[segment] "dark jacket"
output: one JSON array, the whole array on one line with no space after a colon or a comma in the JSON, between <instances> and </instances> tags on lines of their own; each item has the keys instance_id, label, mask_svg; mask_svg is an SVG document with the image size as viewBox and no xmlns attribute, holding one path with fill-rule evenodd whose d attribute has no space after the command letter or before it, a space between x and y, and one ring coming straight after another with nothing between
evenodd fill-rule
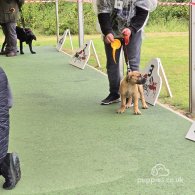
<instances>
[{"instance_id":1,"label":"dark jacket","mask_svg":"<svg viewBox=\"0 0 195 195\"><path fill-rule=\"evenodd\" d=\"M1 67L0 68L0 163L2 160L6 155L8 150L9 132L9 99L8 101L9 93L8 82L7 77L5 73Z\"/></svg>"},{"instance_id":2,"label":"dark jacket","mask_svg":"<svg viewBox=\"0 0 195 195\"><path fill-rule=\"evenodd\" d=\"M131 28L129 29L133 32L141 31L146 24L149 16L149 12L153 11L156 8L157 4L157 0L120 0L116 1L112 0L96 0L98 18L102 33L105 35L111 33L115 36L118 37L122 36L121 33L124 28Z\"/></svg>"},{"instance_id":3,"label":"dark jacket","mask_svg":"<svg viewBox=\"0 0 195 195\"><path fill-rule=\"evenodd\" d=\"M17 22L19 13L19 7L23 6L24 0L0 0L0 24L12 22Z\"/></svg>"}]
</instances>

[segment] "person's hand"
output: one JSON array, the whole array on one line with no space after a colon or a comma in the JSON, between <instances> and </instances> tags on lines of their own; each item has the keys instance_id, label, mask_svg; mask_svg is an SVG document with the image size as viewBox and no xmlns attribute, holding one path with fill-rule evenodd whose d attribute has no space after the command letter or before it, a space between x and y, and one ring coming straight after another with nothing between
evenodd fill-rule
<instances>
[{"instance_id":1,"label":"person's hand","mask_svg":"<svg viewBox=\"0 0 195 195\"><path fill-rule=\"evenodd\" d=\"M125 45L128 45L131 34L131 30L128 28L124 28L122 32L123 37L125 42Z\"/></svg>"},{"instance_id":2,"label":"person's hand","mask_svg":"<svg viewBox=\"0 0 195 195\"><path fill-rule=\"evenodd\" d=\"M108 44L112 43L113 41L114 43L114 37L112 33L110 33L106 35L105 38L105 42Z\"/></svg>"}]
</instances>

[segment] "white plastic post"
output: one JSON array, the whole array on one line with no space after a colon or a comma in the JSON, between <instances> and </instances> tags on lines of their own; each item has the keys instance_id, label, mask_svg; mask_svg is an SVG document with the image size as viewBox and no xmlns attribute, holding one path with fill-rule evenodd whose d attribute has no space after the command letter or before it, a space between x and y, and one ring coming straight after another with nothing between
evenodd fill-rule
<instances>
[{"instance_id":1,"label":"white plastic post","mask_svg":"<svg viewBox=\"0 0 195 195\"><path fill-rule=\"evenodd\" d=\"M78 9L78 20L79 34L79 47L83 46L84 42L84 26L83 11L83 0L78 0L78 7L77 5Z\"/></svg>"},{"instance_id":2,"label":"white plastic post","mask_svg":"<svg viewBox=\"0 0 195 195\"><path fill-rule=\"evenodd\" d=\"M162 65L162 63L160 63L160 73L164 83L165 83L166 90L169 96L172 98L173 96L168 82L164 69Z\"/></svg>"},{"instance_id":3,"label":"white plastic post","mask_svg":"<svg viewBox=\"0 0 195 195\"><path fill-rule=\"evenodd\" d=\"M96 61L98 64L99 68L101 68L101 65L96 51L93 41L91 39L91 45L96 59Z\"/></svg>"},{"instance_id":4,"label":"white plastic post","mask_svg":"<svg viewBox=\"0 0 195 195\"><path fill-rule=\"evenodd\" d=\"M59 21L58 8L58 0L55 0L55 4L56 18L56 30L57 42L58 44L59 38Z\"/></svg>"},{"instance_id":5,"label":"white plastic post","mask_svg":"<svg viewBox=\"0 0 195 195\"><path fill-rule=\"evenodd\" d=\"M73 52L73 45L71 36L69 28L68 30L67 28L64 32L64 33L60 39L59 37L59 40L57 44L56 49L59 51L61 51L66 40L67 33L69 36L70 42L72 50Z\"/></svg>"},{"instance_id":6,"label":"white plastic post","mask_svg":"<svg viewBox=\"0 0 195 195\"><path fill-rule=\"evenodd\" d=\"M126 68L127 70L126 64L124 67L124 55L123 48L121 48L120 56L119 61L120 74L121 80L123 78L126 73L126 70L123 68Z\"/></svg>"},{"instance_id":7,"label":"white plastic post","mask_svg":"<svg viewBox=\"0 0 195 195\"><path fill-rule=\"evenodd\" d=\"M190 103L189 108L190 106L190 112L194 114L195 114L195 6L189 6L191 7L190 10L190 52L189 50L190 72ZM195 0L191 0L192 3L195 3Z\"/></svg>"}]
</instances>

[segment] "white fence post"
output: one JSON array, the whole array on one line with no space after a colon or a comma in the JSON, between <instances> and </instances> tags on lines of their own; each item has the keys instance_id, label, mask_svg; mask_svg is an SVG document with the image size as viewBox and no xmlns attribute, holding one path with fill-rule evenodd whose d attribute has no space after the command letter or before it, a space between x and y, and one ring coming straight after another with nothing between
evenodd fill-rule
<instances>
[{"instance_id":1,"label":"white fence post","mask_svg":"<svg viewBox=\"0 0 195 195\"><path fill-rule=\"evenodd\" d=\"M190 69L189 67L190 73L190 103L189 108L190 106L190 112L194 114L195 114L195 6L191 5L193 6L190 6L190 48L189 55ZM195 0L191 0L192 3L195 3Z\"/></svg>"},{"instance_id":2,"label":"white fence post","mask_svg":"<svg viewBox=\"0 0 195 195\"><path fill-rule=\"evenodd\" d=\"M83 11L83 0L77 0L78 2L78 20L79 34L79 47L81 47L84 43L84 26Z\"/></svg>"},{"instance_id":3,"label":"white fence post","mask_svg":"<svg viewBox=\"0 0 195 195\"><path fill-rule=\"evenodd\" d=\"M58 44L59 38L59 20L58 9L59 11L58 6L58 0L55 0L55 4L56 18L56 30L57 42Z\"/></svg>"}]
</instances>

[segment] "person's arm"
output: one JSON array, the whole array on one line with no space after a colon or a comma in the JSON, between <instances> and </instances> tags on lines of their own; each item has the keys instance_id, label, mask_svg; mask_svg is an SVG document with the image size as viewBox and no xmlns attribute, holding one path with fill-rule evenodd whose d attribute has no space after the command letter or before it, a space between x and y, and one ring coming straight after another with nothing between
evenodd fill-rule
<instances>
[{"instance_id":1,"label":"person's arm","mask_svg":"<svg viewBox=\"0 0 195 195\"><path fill-rule=\"evenodd\" d=\"M136 32L140 30L145 24L146 23L150 12L154 11L156 9L158 2L158 0L138 0L135 2L136 10L136 14L132 19L131 23L130 28L132 31L132 32Z\"/></svg>"},{"instance_id":2,"label":"person's arm","mask_svg":"<svg viewBox=\"0 0 195 195\"><path fill-rule=\"evenodd\" d=\"M134 33L138 31L143 28L144 25L147 20L147 19L149 15L149 11L146 10L142 8L136 6L136 10L135 14L136 13L134 17L131 20L130 26L129 27L131 31L132 32Z\"/></svg>"},{"instance_id":3,"label":"person's arm","mask_svg":"<svg viewBox=\"0 0 195 195\"><path fill-rule=\"evenodd\" d=\"M100 26L102 32L105 36L110 33L113 34L112 25L111 27L111 22L110 13L102 13L98 14L98 19Z\"/></svg>"},{"instance_id":4,"label":"person's arm","mask_svg":"<svg viewBox=\"0 0 195 195\"><path fill-rule=\"evenodd\" d=\"M110 14L111 14L113 7L112 9L111 1L114 1L112 0L96 0L95 3L96 1L97 15L100 26L102 32L105 36L111 33L113 34L113 32L111 22L111 18Z\"/></svg>"}]
</instances>

